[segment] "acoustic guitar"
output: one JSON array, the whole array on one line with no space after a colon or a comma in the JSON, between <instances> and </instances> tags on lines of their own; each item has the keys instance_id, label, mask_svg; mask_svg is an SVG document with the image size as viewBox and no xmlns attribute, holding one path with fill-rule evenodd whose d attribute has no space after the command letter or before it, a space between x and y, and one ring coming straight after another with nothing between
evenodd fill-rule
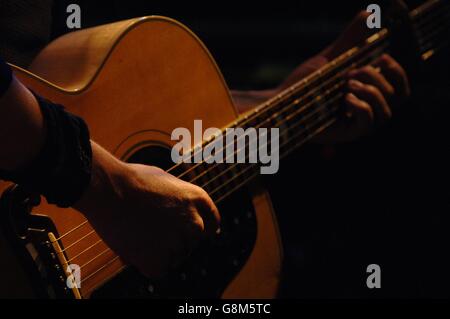
<instances>
[{"instance_id":1,"label":"acoustic guitar","mask_svg":"<svg viewBox=\"0 0 450 319\"><path fill-rule=\"evenodd\" d=\"M15 75L32 90L83 117L89 125L93 139L122 160L160 166L177 176L203 187L219 206L223 220L222 233L216 240L204 243L183 265L158 281L148 279L128 265L105 244L82 214L73 209L60 209L26 193L19 186L2 183L1 222L5 235L25 274L34 296L46 298L169 297L273 298L277 296L282 266L282 248L275 215L268 194L260 182L258 164L196 164L174 165L169 153L175 142L171 140L171 132L180 126L193 130L194 119L202 119L204 127L230 128L235 127L276 127L280 129L279 153L282 158L293 152L336 121L345 90L345 74L353 68L369 64L386 51L407 58L406 65L417 66L431 59L443 46L450 19L448 1L430 0L413 11L397 10L391 17L390 27L380 29L361 44L350 49L311 75L245 114L238 115L226 84L214 60L200 40L184 26L169 18L154 16L138 18L69 33L50 43L37 57L27 71L13 65ZM204 145L212 142L206 138Z\"/></svg>"}]
</instances>

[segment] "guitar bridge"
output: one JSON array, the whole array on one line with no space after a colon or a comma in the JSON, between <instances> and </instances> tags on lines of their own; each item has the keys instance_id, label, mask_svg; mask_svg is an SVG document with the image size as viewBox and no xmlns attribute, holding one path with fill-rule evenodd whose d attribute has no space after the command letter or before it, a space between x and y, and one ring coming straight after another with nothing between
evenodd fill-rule
<instances>
[{"instance_id":1,"label":"guitar bridge","mask_svg":"<svg viewBox=\"0 0 450 319\"><path fill-rule=\"evenodd\" d=\"M53 222L47 216L31 214L32 209L40 203L40 197L31 195L20 188L21 187L16 185L7 189L0 198L1 226L8 241L27 275L31 286L37 298L62 298L66 299L81 298L80 292L75 285L69 285L74 288L70 288L67 284L67 280L73 278L70 267L67 267L67 259L62 248L56 239L59 235Z\"/></svg>"}]
</instances>

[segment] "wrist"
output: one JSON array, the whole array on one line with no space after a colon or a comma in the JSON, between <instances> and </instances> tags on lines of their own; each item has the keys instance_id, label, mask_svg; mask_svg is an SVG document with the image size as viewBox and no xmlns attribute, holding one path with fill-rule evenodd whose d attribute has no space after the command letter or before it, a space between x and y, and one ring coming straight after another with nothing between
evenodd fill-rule
<instances>
[{"instance_id":1,"label":"wrist","mask_svg":"<svg viewBox=\"0 0 450 319\"><path fill-rule=\"evenodd\" d=\"M89 183L91 175L91 164L92 158L88 127L82 119L65 111L64 107L46 100L24 88L19 82L15 81L11 89L22 89L21 94L17 94L17 101L10 104L6 102L11 98L10 91L0 100L6 103L6 109L0 110L11 120L9 126L18 126L15 130L20 130L20 125L25 128L23 134L18 133L18 138L12 139L13 144L18 144L20 151L15 151L14 146L7 150L11 153L6 160L0 161L0 178L18 184L27 192L33 194L39 194L45 197L48 203L64 208L72 206L82 195ZM0 130L0 137L7 135L3 126ZM27 136L30 140L23 143L18 143L26 139ZM28 143L29 147L23 147Z\"/></svg>"},{"instance_id":2,"label":"wrist","mask_svg":"<svg viewBox=\"0 0 450 319\"><path fill-rule=\"evenodd\" d=\"M3 152L0 157L0 169L6 171L16 171L24 169L34 162L43 148L47 133L45 122L37 100L31 92L22 84L17 79L13 78L8 88L0 99L0 148L7 151Z\"/></svg>"},{"instance_id":3,"label":"wrist","mask_svg":"<svg viewBox=\"0 0 450 319\"><path fill-rule=\"evenodd\" d=\"M73 206L78 210L87 216L87 218L91 217L94 212L99 211L97 208L104 205L105 201L111 202L124 197L124 190L130 182L132 174L128 163L121 161L105 150L95 142L91 141L92 153L92 163L91 178L88 186L78 202Z\"/></svg>"}]
</instances>

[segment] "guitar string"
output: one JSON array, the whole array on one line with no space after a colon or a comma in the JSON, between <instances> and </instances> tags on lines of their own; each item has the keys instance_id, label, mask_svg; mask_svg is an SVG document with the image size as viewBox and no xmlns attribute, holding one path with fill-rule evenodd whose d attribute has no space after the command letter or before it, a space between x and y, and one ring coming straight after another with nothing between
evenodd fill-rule
<instances>
[{"instance_id":1,"label":"guitar string","mask_svg":"<svg viewBox=\"0 0 450 319\"><path fill-rule=\"evenodd\" d=\"M72 230L61 236L56 240L58 240L66 236L71 232L78 229L82 226L88 223L87 222L86 220L83 224L78 226ZM327 80L327 84L328 83L337 79L346 71L341 71L340 73L333 77ZM292 108L290 107L297 105L295 104L289 104L286 106L282 106L281 109L281 113L283 113L287 111L285 110ZM318 88L310 91L314 91L314 93L319 93L325 89L327 85L322 85ZM276 113L269 118L265 121L272 120L280 114ZM355 65L359 63L363 63L365 62L358 61L353 63L350 67L351 68L355 66ZM305 108L303 104L302 108L305 112L309 110L311 108L307 107ZM370 55L365 57L362 60L364 61L369 58L370 58ZM239 149L233 154L237 154L241 149ZM306 105L311 105L312 103L310 102ZM207 173L210 170L206 170ZM313 100L312 102L316 101L317 100ZM306 94L308 95L306 96L310 95L312 94ZM261 123L258 127L262 125Z\"/></svg>"},{"instance_id":2,"label":"guitar string","mask_svg":"<svg viewBox=\"0 0 450 319\"><path fill-rule=\"evenodd\" d=\"M71 248L71 247L85 239L95 233L95 230L93 230L89 232L74 242L70 244L66 247L64 248L66 249L62 250L60 251L65 251Z\"/></svg>"},{"instance_id":3,"label":"guitar string","mask_svg":"<svg viewBox=\"0 0 450 319\"><path fill-rule=\"evenodd\" d=\"M60 240L68 235L73 232L88 224L88 220L87 220L83 222L69 231L57 238L57 240Z\"/></svg>"},{"instance_id":4,"label":"guitar string","mask_svg":"<svg viewBox=\"0 0 450 319\"><path fill-rule=\"evenodd\" d=\"M88 276L83 279L82 282L84 282L91 278L91 277L95 275L112 264L117 260L119 259L119 256L117 256L112 259L113 260L108 261L105 265L98 269L94 272ZM323 127L327 127L333 123L334 123L335 119L332 119L332 120L323 125ZM119 269L119 272L127 267L128 266L124 265ZM225 197L228 195L226 193L225 195L217 200L219 202ZM240 184L244 184L247 182L245 181ZM107 249L107 250L101 253L102 254L110 249ZM232 190L228 193L231 193L235 190ZM90 290L91 291L93 291L95 287ZM238 189L241 186L237 186Z\"/></svg>"},{"instance_id":5,"label":"guitar string","mask_svg":"<svg viewBox=\"0 0 450 319\"><path fill-rule=\"evenodd\" d=\"M419 30L424 33L430 32L431 31L435 28L437 24L441 22L446 21L446 17L447 19L450 12L450 3L447 7L447 5L440 11L435 16L432 21L428 21L424 24L413 22L412 26L417 30Z\"/></svg>"},{"instance_id":6,"label":"guitar string","mask_svg":"<svg viewBox=\"0 0 450 319\"><path fill-rule=\"evenodd\" d=\"M92 262L108 252L108 251L112 251L111 248L107 247L107 248L97 255L92 258L81 266L80 265L80 269L81 269ZM309 130L304 130L299 132L289 139L284 143L280 146L277 148L279 148L283 147L287 145L301 133L307 132ZM323 109L327 109L327 105L333 104L337 99L343 96L343 93L341 93L331 101L326 103L326 105L324 105ZM119 256L115 256L114 258L106 262L107 266L113 262L119 258L121 257ZM85 281L104 267L101 267L93 273L87 277L86 276L82 282ZM298 122L296 123L290 127L290 129L294 129L297 125L298 127ZM223 196L217 200L216 201L216 202L220 202L226 196ZM233 191L238 188L240 187L235 187L235 189L229 192L235 192ZM317 112L321 114L322 110ZM328 125L328 122L322 125ZM328 116L333 114L329 113ZM316 131L320 130L320 128L316 130ZM246 181L242 182L246 184ZM267 147L268 143L266 143ZM244 170L244 172L246 171L248 170ZM244 174L240 174L238 175L242 175Z\"/></svg>"},{"instance_id":7,"label":"guitar string","mask_svg":"<svg viewBox=\"0 0 450 319\"><path fill-rule=\"evenodd\" d=\"M107 261L105 265L95 271L88 276L84 278L82 282L84 282L107 267L120 258L119 256L115 256L114 258L109 261ZM248 177L233 189L229 191L221 197L216 200L216 202L220 202L224 198L237 189L243 184L244 184L250 179L254 177L259 174L254 172L250 177ZM315 131L316 134L321 131L335 122L336 118L332 118ZM80 267L83 267L90 263L104 254L112 249L108 248ZM288 144L290 144L292 139L297 138L292 136L287 142L282 144L280 148ZM282 155L282 157L286 156L297 147L295 147L286 153ZM123 265L119 271L125 269L127 265ZM308 140L304 140L300 141L300 145L304 143ZM337 99L343 96L342 92L336 99ZM310 138L315 135L311 135L307 138ZM298 122L293 125L295 126L298 125ZM295 134L299 136L299 133ZM246 170L250 169L251 167L247 169ZM332 103L334 102L329 102ZM291 129L293 128L288 128Z\"/></svg>"},{"instance_id":8,"label":"guitar string","mask_svg":"<svg viewBox=\"0 0 450 319\"><path fill-rule=\"evenodd\" d=\"M80 266L80 270L82 269L91 263L107 253L107 252L112 251L111 248L108 247L101 252L86 262Z\"/></svg>"},{"instance_id":9,"label":"guitar string","mask_svg":"<svg viewBox=\"0 0 450 319\"><path fill-rule=\"evenodd\" d=\"M320 92L324 90L324 85L322 84L315 87L317 88L312 89L310 93L305 94L302 96L296 99L296 100L300 101L306 99L307 97L320 95L322 93ZM203 161L195 165L191 166L179 176L177 177L182 177L192 171L196 168L200 166L205 162ZM343 65L345 65L345 63L349 63L353 61L351 60L356 58L356 54L350 58L344 61ZM270 111L273 109L277 109L275 108L280 107L281 101L274 106L267 109ZM338 75L334 75L334 76L327 80L327 82L331 80L333 80L339 77ZM234 144L234 142L232 142L221 149L218 151L225 149L226 147ZM371 46L375 44L376 43L369 43L371 44L364 49L367 49L371 47ZM324 80L319 76L316 81ZM348 70L353 66L347 66L346 70ZM296 97L294 96L290 96L291 99ZM361 51L358 53L366 53L362 51ZM381 40L378 44L382 44ZM227 137L227 134L225 134L225 137ZM289 101L289 98L286 100ZM317 91L317 95L315 94ZM308 87L304 88L307 89ZM269 120L271 119L270 117Z\"/></svg>"},{"instance_id":10,"label":"guitar string","mask_svg":"<svg viewBox=\"0 0 450 319\"><path fill-rule=\"evenodd\" d=\"M423 56L428 52L432 52L433 54L434 55L439 52L443 49L447 47L449 43L449 41L442 43L437 46L434 47L431 51L429 50L422 54L422 58L426 59Z\"/></svg>"},{"instance_id":11,"label":"guitar string","mask_svg":"<svg viewBox=\"0 0 450 319\"><path fill-rule=\"evenodd\" d=\"M82 227L83 225L87 223L87 221L78 226L76 228ZM216 190L214 192L218 190L216 188ZM62 238L63 236L59 237ZM66 235L68 234L63 235L65 236Z\"/></svg>"},{"instance_id":12,"label":"guitar string","mask_svg":"<svg viewBox=\"0 0 450 319\"><path fill-rule=\"evenodd\" d=\"M101 239L100 239L85 249L83 250L79 253L71 258L67 260L67 264L71 263L71 262L79 257L88 251L93 248L100 243L104 241Z\"/></svg>"},{"instance_id":13,"label":"guitar string","mask_svg":"<svg viewBox=\"0 0 450 319\"><path fill-rule=\"evenodd\" d=\"M86 221L81 224L67 232L63 235L57 238L57 240L61 239L66 236L70 234L70 233L87 224L89 222L87 221ZM357 54L349 56L347 59L342 59L342 64L343 64L347 63L352 61L350 60L356 56L356 55ZM364 47L361 48L361 53L376 43L380 43L375 41L371 43L370 43ZM167 172L169 172L175 168L176 166L180 166L182 164L177 164L169 169ZM346 52L334 60L335 61L336 61L343 56L344 56L348 53ZM282 97L282 98L286 98L288 100L291 96L287 95ZM300 81L299 85L300 87L303 83L307 78L304 80ZM314 90L323 90L323 87L318 87L318 88ZM253 119L249 118L245 122L249 122ZM319 78L312 80L315 81L320 80L320 78ZM312 74L308 77L310 77L318 74ZM308 85L311 85L313 82L309 83L305 83ZM204 164L203 160L202 162L198 164ZM380 38L379 41L383 40L385 40ZM257 120L257 117L252 118ZM335 76L331 78L336 78L336 76ZM332 64L333 61L329 63ZM284 93L283 91L280 95ZM196 165L194 166L198 166L200 165ZM179 177L181 176L176 176Z\"/></svg>"},{"instance_id":14,"label":"guitar string","mask_svg":"<svg viewBox=\"0 0 450 319\"><path fill-rule=\"evenodd\" d=\"M86 282L88 280L101 271L111 265L117 260L121 257L120 256L116 256L104 265L86 277L83 278L81 282L82 283ZM334 118L324 124L320 127L318 128L316 132L318 132L322 131L328 127L332 124L333 124L336 119ZM121 271L127 267L127 265L123 265L117 272L119 273ZM225 195L217 200L217 202L219 202L228 195L226 193ZM244 181L235 188L239 188L241 185L246 183L246 181ZM94 287L89 290L87 290L87 294L95 289L95 287ZM228 193L231 193L235 190L233 190ZM109 250L111 250L110 247Z\"/></svg>"},{"instance_id":15,"label":"guitar string","mask_svg":"<svg viewBox=\"0 0 450 319\"><path fill-rule=\"evenodd\" d=\"M427 29L435 30L431 33L437 32L437 34L443 31L439 25L443 21L439 19L444 18L450 8L450 3L437 0L435 1L429 1L414 10L410 13L410 17L415 34L418 38L418 42L420 46L421 54L423 54L430 50L435 45L432 41L432 34L426 33ZM423 41L431 41L430 45L423 46ZM442 10L438 10L439 6L443 6ZM434 19L431 19L436 16L438 16Z\"/></svg>"},{"instance_id":16,"label":"guitar string","mask_svg":"<svg viewBox=\"0 0 450 319\"><path fill-rule=\"evenodd\" d=\"M436 28L436 26L439 22L446 21L447 15L450 11L450 3L446 3L445 5L444 3L444 8L441 10L436 11L436 17L433 18L431 22L430 22L428 18L424 23L418 19L413 19L412 23L413 29L420 32L425 33L428 31L433 31L432 29Z\"/></svg>"},{"instance_id":17,"label":"guitar string","mask_svg":"<svg viewBox=\"0 0 450 319\"><path fill-rule=\"evenodd\" d=\"M290 137L287 141L278 146L278 150L279 149L290 144L294 140L304 133L308 133L311 129L305 129L299 131L295 134ZM321 110L317 110L316 114L319 113L323 113L323 109L328 110L327 106L331 105L345 94L339 91L337 95L333 98L327 101L327 103L322 106ZM108 246L107 248L84 264L79 268L82 268L91 263L106 253L111 250ZM241 186L239 185L246 183L249 179L255 177L253 176L249 177L240 184L231 190L229 190L227 194L221 196L219 199L214 201L219 202L229 194L233 192ZM325 119L331 115L331 117L338 108L337 106L328 113L329 114L324 115L317 121L319 124ZM245 174L248 170L253 168L253 166L249 166L244 170L231 179L232 180ZM299 126L302 123L299 121L289 126L288 131L293 129ZM314 130L314 133L309 134L308 139L316 135L319 129ZM338 87L332 91L330 89L329 96L332 92L336 92L342 88ZM211 192L211 196L221 188L219 187ZM322 126L321 127L330 125L330 120ZM272 145L268 141L264 146ZM345 84L345 81L341 82ZM330 119L333 121L336 119Z\"/></svg>"},{"instance_id":18,"label":"guitar string","mask_svg":"<svg viewBox=\"0 0 450 319\"><path fill-rule=\"evenodd\" d=\"M65 252L76 244L80 242L91 235L96 231L93 230L88 233L69 245L65 249L61 250L61 252ZM331 94L340 90L343 87L335 85L337 87L335 88L327 91L328 93L323 97L326 98ZM325 107L329 104L327 103L324 104L313 113L308 115L309 116L323 112ZM302 120L297 122L296 126L303 124L307 120L302 118ZM247 147L247 142L244 147L238 149L234 154L234 155L241 151ZM294 113L296 117L301 115L305 112L297 112L298 110ZM280 137L284 136L290 133L288 131L290 128L282 134L280 134ZM289 121L284 120L279 123L283 124L288 122ZM218 188L213 190L214 193L222 187L218 187ZM309 104L314 103L316 103L316 101L310 101ZM238 165L236 164L232 164L234 165L229 165L235 167ZM344 83L346 81L342 81L338 84ZM204 185L199 186L203 188L206 186ZM307 132L307 129L303 130ZM229 169L225 170L228 171ZM268 143L265 144L268 145Z\"/></svg>"},{"instance_id":19,"label":"guitar string","mask_svg":"<svg viewBox=\"0 0 450 319\"><path fill-rule=\"evenodd\" d=\"M323 73L329 71L328 66L330 65L327 65L322 68L308 76L304 79L295 84L289 88L284 90L276 96L270 99L254 110L250 116L244 115L236 120L230 127L237 126L237 125L244 126L254 120L257 120L260 115L260 112L265 112L277 107L283 100L288 100L294 96L294 94L298 94L302 90L314 84L314 82L318 81ZM183 165L185 163L180 163L170 168L167 172L170 172L178 167ZM337 69L339 66L335 61L341 57L339 57L335 60L330 62L331 65L334 61ZM349 53L347 52L341 55L344 56ZM189 158L192 158L197 153L195 153ZM194 151L195 149L191 150Z\"/></svg>"},{"instance_id":20,"label":"guitar string","mask_svg":"<svg viewBox=\"0 0 450 319\"><path fill-rule=\"evenodd\" d=\"M228 194L232 193L242 185L240 184L245 184L248 180L256 176L255 172L249 177L248 177L233 189L224 194L220 198L216 199L216 202L220 202L224 198L228 196ZM84 265L80 267L84 267L111 249L108 248L92 259L84 264ZM280 148L288 144L300 134L304 133L300 131L301 132L296 134L287 141L278 147ZM245 172L255 167L251 166L244 170L241 174L239 174L232 179L239 177L245 174ZM333 118L321 127L327 127L333 123L337 119ZM215 192L221 189L217 188L209 194L213 196ZM285 132L289 133L292 128L292 124L291 127ZM297 126L301 123L297 122L293 126ZM336 99L340 98L343 94L335 98ZM335 101L332 101L326 104L331 104ZM301 144L305 143L305 140L300 142ZM118 257L118 256L113 259L114 262ZM314 100L309 102L314 104ZM315 135L309 135L308 138L313 136ZM339 82L338 84L335 86L339 86ZM298 148L295 147L291 149ZM338 89L340 88L336 88L336 90ZM317 134L317 130L316 132L315 134ZM285 154L283 157L287 155ZM201 187L205 187L205 185ZM100 242L101 240L97 241ZM282 121L285 122L287 121Z\"/></svg>"},{"instance_id":21,"label":"guitar string","mask_svg":"<svg viewBox=\"0 0 450 319\"><path fill-rule=\"evenodd\" d=\"M209 179L205 184L201 185L202 188L204 188L208 185L216 180L220 177L234 169L235 165L230 165L227 169L223 170L220 174L214 174L214 177ZM297 126L306 123L309 118L314 116L319 113L322 108L323 107L319 107L317 112L314 112L302 117L301 121L297 122ZM332 92L336 92L342 88L342 83L345 83L345 81L342 81L337 84L331 89L328 91ZM317 100L312 100L305 106L308 107L317 103ZM286 129L280 137L291 134L293 132L289 132L289 129ZM297 113L296 111L290 115L296 116L304 112ZM288 123L289 120L285 120L280 123L283 124ZM221 189L220 188L216 188L213 193ZM267 132L261 135L267 135ZM328 98L327 94L323 95ZM256 165L248 165L254 167ZM230 154L234 156L236 154ZM228 155L227 159L230 157ZM267 146L268 142L267 144L264 146ZM229 180L232 181L233 179ZM308 128L305 129L308 130ZM250 145L250 140L249 143Z\"/></svg>"},{"instance_id":22,"label":"guitar string","mask_svg":"<svg viewBox=\"0 0 450 319\"><path fill-rule=\"evenodd\" d=\"M104 269L111 265L117 260L121 257L117 256L116 257L106 262L103 266L99 268L95 271L82 279L80 283L81 284L82 284L95 275ZM126 267L122 267L121 269L125 268Z\"/></svg>"},{"instance_id":23,"label":"guitar string","mask_svg":"<svg viewBox=\"0 0 450 319\"><path fill-rule=\"evenodd\" d=\"M420 19L427 16L430 12L428 11L433 10L435 10L437 6L443 3L443 1L441 0L429 0L419 6L415 9L410 12L410 15L411 19L419 20Z\"/></svg>"},{"instance_id":24,"label":"guitar string","mask_svg":"<svg viewBox=\"0 0 450 319\"><path fill-rule=\"evenodd\" d=\"M245 180L244 180L235 187L222 195L222 196L215 201L219 202L221 201L234 192L245 184L250 180L259 175L259 173L258 172L254 172ZM318 128L316 132L320 132L324 130L333 124L336 120L336 118L333 118L328 121ZM311 136L313 135L309 136L303 141L296 144L292 150L288 151L287 154L290 154L294 149L295 148L302 145L310 140L313 136ZM282 158L286 157L284 153L281 157ZM248 169L245 170L248 171ZM284 146L286 145L281 145Z\"/></svg>"},{"instance_id":25,"label":"guitar string","mask_svg":"<svg viewBox=\"0 0 450 319\"><path fill-rule=\"evenodd\" d=\"M192 182L200 177L200 176L197 175L195 179L190 182ZM273 119L273 115L272 117L266 120L265 122L269 120L272 120ZM310 93L309 93L306 95L314 95ZM205 170L202 174L206 173L206 172Z\"/></svg>"},{"instance_id":26,"label":"guitar string","mask_svg":"<svg viewBox=\"0 0 450 319\"><path fill-rule=\"evenodd\" d=\"M432 43L431 45L426 48L423 48L423 52L420 52L422 60L424 61L428 60L428 58L435 55L443 49L448 46L450 42L449 43L450 40L445 40L447 41L442 41L438 44L436 44Z\"/></svg>"},{"instance_id":27,"label":"guitar string","mask_svg":"<svg viewBox=\"0 0 450 319\"><path fill-rule=\"evenodd\" d=\"M426 25L420 26L422 25L413 24L413 29L418 30L424 34L428 34L428 33L436 31L436 27L441 23L448 21L446 18L447 18L450 13L450 6L444 10L437 15L431 22Z\"/></svg>"},{"instance_id":28,"label":"guitar string","mask_svg":"<svg viewBox=\"0 0 450 319\"><path fill-rule=\"evenodd\" d=\"M434 23L436 17L439 17L442 13L446 14L445 13L449 8L449 7L448 3L443 3L441 8L434 8L434 11L430 13L426 14L425 14L419 18L416 18L410 15L412 22L415 26L420 27L428 28L431 24L430 23L427 27L425 24L430 22L431 19Z\"/></svg>"},{"instance_id":29,"label":"guitar string","mask_svg":"<svg viewBox=\"0 0 450 319\"><path fill-rule=\"evenodd\" d=\"M304 129L298 133L293 135L287 141L282 144L279 148L283 147L287 145L300 134L306 133L311 129ZM322 106L316 113L322 113L327 110L327 106L334 103L337 97L335 97ZM102 251L99 255L95 256L90 260L80 267L81 268L90 263L111 249L108 247L106 250ZM72 261L95 246L98 243L95 243L74 257L69 260ZM299 122L295 122L293 125L289 125L289 131L304 123ZM332 91L329 91L328 95L330 95L334 92L339 91L340 87ZM76 244L74 243L68 247L60 252L61 253L67 250ZM221 188L219 187L212 191L211 196ZM243 175L243 174L237 174L232 180ZM300 115L300 113L294 116L296 117ZM221 199L215 202L222 201L222 197ZM265 146L269 145L268 141ZM81 240L79 240L75 243L77 243ZM69 261L66 262L69 263ZM288 121L283 121L286 122ZM244 172L245 173L246 169Z\"/></svg>"},{"instance_id":30,"label":"guitar string","mask_svg":"<svg viewBox=\"0 0 450 319\"><path fill-rule=\"evenodd\" d=\"M69 246L65 249L71 248L69 247L74 244L75 244L85 238L89 235L91 234L89 232L89 234L83 237L78 241L74 243L73 243ZM87 221L76 227L77 230L80 226L81 227L87 223ZM314 95L310 93L308 94L306 95L309 96ZM220 189L217 189L213 191L213 193L219 190ZM208 184L212 181L208 181L208 183L206 184ZM60 237L60 238L61 239L63 236ZM64 236L67 235L66 233ZM204 188L206 186L205 184ZM341 71L340 73L342 73Z\"/></svg>"},{"instance_id":31,"label":"guitar string","mask_svg":"<svg viewBox=\"0 0 450 319\"><path fill-rule=\"evenodd\" d=\"M84 281L85 281L114 262L116 260L120 257L118 255L111 260L109 261L105 265L93 273L83 280ZM216 202L219 202L228 195L228 194L233 192L240 187L241 184L245 184L249 179L253 178L253 177L258 174L251 174L253 175L249 177L240 184L226 194L223 195L223 196L216 200ZM102 252L86 263L82 266L80 268L85 266L101 256L111 249L108 248ZM332 119L323 125L322 124L322 128L327 127L333 123L337 119L333 118ZM279 148L280 148L290 143L292 139L297 138L295 137L291 137L287 142L282 144ZM334 98L337 99L343 96L342 92L338 97ZM254 168L252 167L248 167L243 173L248 170ZM320 128L314 132L317 134L317 132L321 130ZM306 142L304 139L303 141L299 142L302 144ZM314 135L310 134L307 138L314 136ZM212 196L214 192L218 190L217 188L216 190L211 193L211 197ZM121 269L125 269L126 265L121 267ZM298 122L293 125L296 126L299 124ZM290 149L292 150L296 148L296 147L292 148ZM294 135L299 135L298 133ZM286 153L283 157L287 155ZM291 129L290 127L289 130Z\"/></svg>"},{"instance_id":32,"label":"guitar string","mask_svg":"<svg viewBox=\"0 0 450 319\"><path fill-rule=\"evenodd\" d=\"M420 53L424 53L433 48L433 46L434 46L438 45L434 42L442 33L450 28L450 21L446 21L444 25L442 25L432 33L425 36L421 39L419 40L419 44L421 47L422 52ZM439 44L440 45L447 43L450 40L446 39L445 40L441 40Z\"/></svg>"},{"instance_id":33,"label":"guitar string","mask_svg":"<svg viewBox=\"0 0 450 319\"><path fill-rule=\"evenodd\" d=\"M348 69L352 69L358 65L362 65L366 64L366 60L372 58L369 56L361 60L360 62L355 62L347 69L342 71L336 75L336 77L329 79L323 84L322 88L316 89L314 91L322 91L330 84L331 84L337 80L339 80L348 72ZM265 123L274 121L284 115L290 109L295 106L299 105L298 99L294 102L283 107L276 113L272 115L255 127L256 128L262 127ZM310 106L314 106L321 100L323 95L313 95L312 97L313 99L305 104L301 105L299 109L294 112L294 114L300 112L305 111L310 109ZM204 170L201 174L196 175L195 178L191 179L189 182L193 183L198 179L208 173L208 170ZM327 90L333 90L334 86L339 85L343 82L339 81L339 82ZM214 179L210 179L206 185L210 182L215 181L213 180L221 175L214 175ZM225 162L231 155L233 156L237 154L233 153L225 158ZM211 155L203 160L205 161L213 157ZM267 132L261 135L262 136L267 135ZM225 149L223 148L218 150L221 151ZM205 188L205 185L201 186ZM224 173L228 171L224 171ZM326 90L325 93L326 96Z\"/></svg>"},{"instance_id":34,"label":"guitar string","mask_svg":"<svg viewBox=\"0 0 450 319\"><path fill-rule=\"evenodd\" d=\"M440 28L435 30L435 32L428 34L419 39L418 43L420 46L423 53L431 48L431 46L435 45L434 41L446 30L449 28L449 22L445 22L447 23L442 25L439 27Z\"/></svg>"},{"instance_id":35,"label":"guitar string","mask_svg":"<svg viewBox=\"0 0 450 319\"><path fill-rule=\"evenodd\" d=\"M79 242L86 237L86 236L77 241L73 244L66 248L67 249L68 249L74 245L74 244ZM308 103L308 104L312 105L316 103L318 101L314 100L313 100ZM294 114L296 113L301 114L302 112L301 108L300 110L297 110ZM364 61L372 56L370 55L362 59ZM335 89L332 88L332 89L327 90L327 92L331 92L335 91ZM293 105L288 105L288 107L282 107L282 110L288 108L292 106ZM301 123L296 123L296 126L303 123L306 119L305 119L300 122ZM220 188L218 188L212 191L214 193L220 190ZM339 75L341 75L342 72L341 72L333 78L338 78ZM87 249L82 252L85 252L89 250L90 249ZM75 257L78 257L82 254L79 254ZM363 63L365 62L359 61L359 63ZM354 65L358 63L356 62L352 64ZM338 89L340 88L336 86L336 90ZM325 96L329 94L325 93ZM201 187L206 187L206 185L205 185ZM305 110L307 109L309 108L305 108ZM238 151L239 152L241 149L238 150ZM76 258L72 258L72 260L74 259ZM340 84L336 85L339 86L339 85ZM236 176L239 177L239 176L240 175ZM326 85L321 85L324 86ZM292 119L292 114L291 117ZM287 121L282 121L285 122ZM290 132L285 132L288 133ZM104 253L103 251L102 254Z\"/></svg>"},{"instance_id":36,"label":"guitar string","mask_svg":"<svg viewBox=\"0 0 450 319\"><path fill-rule=\"evenodd\" d=\"M83 294L87 295L88 297L90 294L90 293L98 289L98 287L94 286L92 286L84 291ZM128 267L128 265L124 265L118 269L115 273L115 274L119 274L122 271ZM89 278L84 278L86 279L81 280L80 284L86 281L84 280L87 279L88 279L100 271L100 270L88 276ZM117 260L113 260L111 264L112 264ZM118 257L117 259L119 259ZM108 264L107 266L109 266Z\"/></svg>"},{"instance_id":37,"label":"guitar string","mask_svg":"<svg viewBox=\"0 0 450 319\"><path fill-rule=\"evenodd\" d=\"M450 12L450 3L444 10L440 11L434 19L430 22L425 25L423 25L413 22L412 27L413 25L413 30L417 31L425 35L429 34L430 32L432 33L439 29L439 25L444 22L448 22L448 16Z\"/></svg>"},{"instance_id":38,"label":"guitar string","mask_svg":"<svg viewBox=\"0 0 450 319\"><path fill-rule=\"evenodd\" d=\"M291 152L298 148L298 146L302 145L311 139L315 136L321 131L336 121L336 118L332 118L314 131L314 133L310 134L305 138L291 148ZM247 177L239 184L230 190L229 190L220 197L214 201L219 202L240 188L244 184L260 174L255 170L251 175ZM309 129L304 131L300 131L293 135L293 137L286 142L273 149L280 149L292 143L292 141L310 130ZM253 166L248 166L237 175L231 178L230 181L234 180L243 175L244 177L246 172L250 171L256 167ZM332 112L337 111L337 107L336 109L326 115L321 115L320 121L328 118L327 117L335 115ZM343 96L343 94L339 95L339 94L329 103L331 104ZM214 193L219 189L217 189L210 194L214 197ZM285 157L285 154L281 154L281 158Z\"/></svg>"},{"instance_id":39,"label":"guitar string","mask_svg":"<svg viewBox=\"0 0 450 319\"><path fill-rule=\"evenodd\" d=\"M366 53L371 47L381 43L387 38L387 32L381 30L378 34L380 35L377 40L366 44L362 48L355 47L347 51L326 65L284 91L257 108L250 117L246 118L247 117L240 118L236 121L237 125L244 126L253 120L257 120L260 112L266 112L279 106L280 102L294 98L303 90L314 85L314 83L321 81L323 76L327 75L326 72L329 74L347 63L352 62L352 59L357 59L359 55ZM202 162L192 166L179 177L183 176L203 163ZM202 150L194 148L190 151L195 153L188 158L191 159ZM166 171L170 172L174 169L184 164L185 163L179 163ZM353 54L353 50L358 50L357 52ZM298 98L304 98L302 96Z\"/></svg>"}]
</instances>

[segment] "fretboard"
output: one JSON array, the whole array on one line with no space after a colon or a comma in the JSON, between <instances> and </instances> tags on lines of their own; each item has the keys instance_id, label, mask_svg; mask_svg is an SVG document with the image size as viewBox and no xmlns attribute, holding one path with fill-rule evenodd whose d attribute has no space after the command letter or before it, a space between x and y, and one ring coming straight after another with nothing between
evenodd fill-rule
<instances>
[{"instance_id":1,"label":"fretboard","mask_svg":"<svg viewBox=\"0 0 450 319\"><path fill-rule=\"evenodd\" d=\"M306 143L333 124L337 119L345 92L345 75L352 69L369 64L384 53L389 51L389 43L390 39L389 30L385 28L370 37L362 44L349 50L307 77L256 108L255 110L240 117L235 122L228 124L228 128L279 128L279 141L278 150L280 160ZM209 164L205 162L190 164L187 168L180 165L169 170L172 174L200 186L206 190L215 202L219 202L260 174L260 164L253 163L215 163ZM447 1L431 0L424 5L411 12L410 16L423 60L427 60L444 46L441 40L443 33L448 30L448 20L449 6ZM263 144L258 143L258 147L266 147L273 152L271 140L268 136ZM244 151L248 160L248 149ZM246 149L250 143L246 140ZM212 141L205 141L204 146ZM236 144L235 150L240 151ZM197 150L192 150L193 155ZM222 135L226 136L225 130Z\"/></svg>"},{"instance_id":2,"label":"fretboard","mask_svg":"<svg viewBox=\"0 0 450 319\"><path fill-rule=\"evenodd\" d=\"M449 33L450 31L450 1L446 0L428 0L421 6L417 8L410 13L414 34L420 53L422 59L426 61L445 48L449 45L450 39Z\"/></svg>"}]
</instances>

